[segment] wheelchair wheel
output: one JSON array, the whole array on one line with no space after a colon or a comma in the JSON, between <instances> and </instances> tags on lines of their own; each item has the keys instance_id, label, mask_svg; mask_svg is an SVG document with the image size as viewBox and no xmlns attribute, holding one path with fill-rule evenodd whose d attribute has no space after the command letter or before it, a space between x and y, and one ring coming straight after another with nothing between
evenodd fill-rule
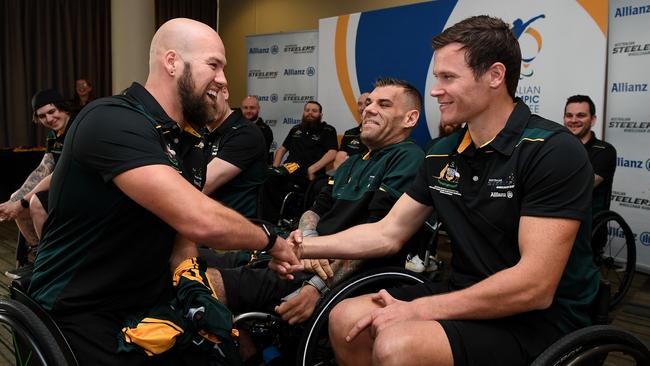
<instances>
[{"instance_id":1,"label":"wheelchair wheel","mask_svg":"<svg viewBox=\"0 0 650 366\"><path fill-rule=\"evenodd\" d=\"M46 365L63 366L68 364L64 355L48 329L28 307L14 300L0 299L0 344L3 348L0 355L2 364L13 364L21 366L34 365Z\"/></svg>"},{"instance_id":2,"label":"wheelchair wheel","mask_svg":"<svg viewBox=\"0 0 650 366\"><path fill-rule=\"evenodd\" d=\"M581 329L565 336L556 342L539 356L530 366L541 366L616 365L650 365L650 351L645 344L629 332L607 325L599 325Z\"/></svg>"},{"instance_id":3,"label":"wheelchair wheel","mask_svg":"<svg viewBox=\"0 0 650 366\"><path fill-rule=\"evenodd\" d=\"M593 218L592 241L592 247L594 258L594 262L600 269L602 278L611 282L610 310L619 304L629 289L634 275L636 263L636 245L634 235L629 226L620 215L612 211L605 211L597 214Z\"/></svg>"},{"instance_id":4,"label":"wheelchair wheel","mask_svg":"<svg viewBox=\"0 0 650 366\"><path fill-rule=\"evenodd\" d=\"M378 291L383 288L388 288L423 283L426 279L418 274L399 267L384 268L367 272L355 277L331 290L321 301L310 321L306 326L298 348L297 365L305 366L326 365L335 365L334 355L330 346L328 336L328 316L333 307L345 298L353 297Z\"/></svg>"}]
</instances>

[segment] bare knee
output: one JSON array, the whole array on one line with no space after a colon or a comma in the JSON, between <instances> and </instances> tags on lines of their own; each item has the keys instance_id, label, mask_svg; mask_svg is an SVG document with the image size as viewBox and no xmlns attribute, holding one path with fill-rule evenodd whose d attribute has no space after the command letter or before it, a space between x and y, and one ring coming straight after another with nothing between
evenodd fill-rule
<instances>
[{"instance_id":1,"label":"bare knee","mask_svg":"<svg viewBox=\"0 0 650 366\"><path fill-rule=\"evenodd\" d=\"M349 328L348 324L349 320L345 310L347 306L346 303L349 300L347 299L336 305L330 312L329 315L329 321L328 326L329 336L331 341L335 345L345 345L345 340L344 340L346 333Z\"/></svg>"},{"instance_id":2,"label":"bare knee","mask_svg":"<svg viewBox=\"0 0 650 366\"><path fill-rule=\"evenodd\" d=\"M432 365L453 365L453 356L447 336L440 324L434 321L407 321L392 325L380 331L375 338L372 351L373 364L382 366L419 364Z\"/></svg>"},{"instance_id":3,"label":"bare knee","mask_svg":"<svg viewBox=\"0 0 650 366\"><path fill-rule=\"evenodd\" d=\"M373 365L380 365L384 366L389 365L395 365L412 364L408 359L408 354L418 340L413 339L408 332L401 332L395 328L399 327L393 326L393 327L383 330L376 338L373 345L373 352L372 356L373 360Z\"/></svg>"},{"instance_id":4,"label":"bare knee","mask_svg":"<svg viewBox=\"0 0 650 366\"><path fill-rule=\"evenodd\" d=\"M351 321L350 318L349 306L353 299L344 299L332 309L329 315L329 324L335 324L339 326L349 323Z\"/></svg>"}]
</instances>

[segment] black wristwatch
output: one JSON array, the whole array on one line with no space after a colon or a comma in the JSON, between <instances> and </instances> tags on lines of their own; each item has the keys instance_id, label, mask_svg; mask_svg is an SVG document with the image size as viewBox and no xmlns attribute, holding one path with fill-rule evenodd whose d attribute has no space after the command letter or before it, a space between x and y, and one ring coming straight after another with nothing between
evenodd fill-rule
<instances>
[{"instance_id":1,"label":"black wristwatch","mask_svg":"<svg viewBox=\"0 0 650 366\"><path fill-rule=\"evenodd\" d=\"M20 201L21 206L24 208L29 208L30 203L29 202L29 201L24 198L21 198Z\"/></svg>"},{"instance_id":2,"label":"black wristwatch","mask_svg":"<svg viewBox=\"0 0 650 366\"><path fill-rule=\"evenodd\" d=\"M267 245L261 250L268 253L274 246L276 242L277 237L277 233L273 229L268 227L266 224L262 224L261 227L266 235L268 240Z\"/></svg>"}]
</instances>

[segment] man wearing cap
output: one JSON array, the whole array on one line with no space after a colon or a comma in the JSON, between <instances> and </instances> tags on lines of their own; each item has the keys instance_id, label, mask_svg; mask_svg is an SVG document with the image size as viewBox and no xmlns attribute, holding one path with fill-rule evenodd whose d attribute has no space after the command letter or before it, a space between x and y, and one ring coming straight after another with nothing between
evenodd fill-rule
<instances>
[{"instance_id":1,"label":"man wearing cap","mask_svg":"<svg viewBox=\"0 0 650 366\"><path fill-rule=\"evenodd\" d=\"M28 246L33 247L37 245L47 210L47 195L49 187L49 179L61 154L66 130L73 118L70 106L58 91L51 89L46 89L38 92L32 97L33 119L34 123L38 123L51 130L47 135L46 146L46 152L37 168L29 175L21 187L11 195L8 201L0 204L0 220L15 219L18 226L25 239ZM21 277L13 270L6 273L11 278ZM33 214L34 222L29 214Z\"/></svg>"}]
</instances>

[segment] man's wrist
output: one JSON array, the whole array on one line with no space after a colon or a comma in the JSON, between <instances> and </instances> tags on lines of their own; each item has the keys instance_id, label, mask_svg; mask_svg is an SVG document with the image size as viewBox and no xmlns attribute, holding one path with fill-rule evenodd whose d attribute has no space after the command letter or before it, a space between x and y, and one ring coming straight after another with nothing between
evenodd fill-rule
<instances>
[{"instance_id":1,"label":"man's wrist","mask_svg":"<svg viewBox=\"0 0 650 366\"><path fill-rule=\"evenodd\" d=\"M265 247L261 250L268 253L274 246L277 240L277 235L275 231L271 228L267 227L267 225L266 224L262 224L261 228L267 237L267 243Z\"/></svg>"},{"instance_id":2,"label":"man's wrist","mask_svg":"<svg viewBox=\"0 0 650 366\"><path fill-rule=\"evenodd\" d=\"M306 285L310 285L316 289L322 295L328 292L329 290L326 283L318 276L314 276L304 283Z\"/></svg>"},{"instance_id":3,"label":"man's wrist","mask_svg":"<svg viewBox=\"0 0 650 366\"><path fill-rule=\"evenodd\" d=\"M310 229L306 229L302 231L303 237L315 237L319 236L318 232L316 230Z\"/></svg>"}]
</instances>

